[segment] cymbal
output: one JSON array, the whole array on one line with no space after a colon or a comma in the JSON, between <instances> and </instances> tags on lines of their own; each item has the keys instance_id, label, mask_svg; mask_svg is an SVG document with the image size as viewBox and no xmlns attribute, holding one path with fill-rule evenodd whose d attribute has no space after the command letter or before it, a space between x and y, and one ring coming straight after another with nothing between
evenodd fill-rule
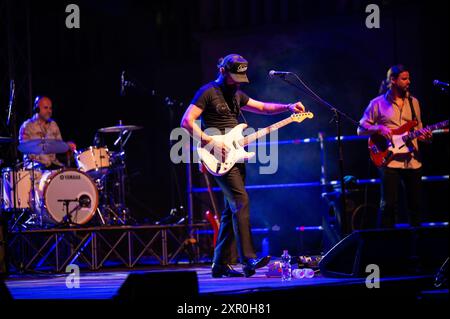
<instances>
[{"instance_id":1,"label":"cymbal","mask_svg":"<svg viewBox=\"0 0 450 319\"><path fill-rule=\"evenodd\" d=\"M18 148L22 153L29 154L42 154L63 153L68 151L69 147L64 141L53 139L34 139L32 140L28 140L23 142L19 144Z\"/></svg>"},{"instance_id":2,"label":"cymbal","mask_svg":"<svg viewBox=\"0 0 450 319\"><path fill-rule=\"evenodd\" d=\"M13 141L14 140L10 137L4 137L0 136L0 143L8 143Z\"/></svg>"},{"instance_id":3,"label":"cymbal","mask_svg":"<svg viewBox=\"0 0 450 319\"><path fill-rule=\"evenodd\" d=\"M119 133L125 131L130 131L139 130L143 128L144 127L132 125L119 125L117 126L107 127L98 129L98 132L103 133Z\"/></svg>"}]
</instances>

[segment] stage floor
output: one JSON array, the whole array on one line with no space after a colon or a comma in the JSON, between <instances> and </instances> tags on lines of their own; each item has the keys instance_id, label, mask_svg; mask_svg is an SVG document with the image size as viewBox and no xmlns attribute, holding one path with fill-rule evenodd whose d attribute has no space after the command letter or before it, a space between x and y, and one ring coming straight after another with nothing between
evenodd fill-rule
<instances>
[{"instance_id":1,"label":"stage floor","mask_svg":"<svg viewBox=\"0 0 450 319\"><path fill-rule=\"evenodd\" d=\"M267 267L257 270L256 274L249 278L212 278L210 272L210 266L206 265L187 266L155 267L137 270L116 270L96 272L80 272L80 287L71 289L66 287L67 274L40 275L36 274L29 274L13 275L4 281L14 299L48 299L57 300L72 299L106 300L114 297L129 274L133 273L183 271L196 271L198 279L200 296L216 295L234 295L268 291L291 290L297 288L343 286L349 286L354 285L361 286L365 285L365 278L326 278L319 275L310 279L294 279L289 282L282 282L280 278L266 278ZM402 281L419 280L425 277L408 277L403 277L382 278L381 284L393 281Z\"/></svg>"}]
</instances>

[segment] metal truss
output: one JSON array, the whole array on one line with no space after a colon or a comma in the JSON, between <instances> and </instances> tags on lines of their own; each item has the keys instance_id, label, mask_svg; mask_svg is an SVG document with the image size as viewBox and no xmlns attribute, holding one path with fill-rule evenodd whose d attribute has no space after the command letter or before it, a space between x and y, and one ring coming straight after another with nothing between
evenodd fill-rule
<instances>
[{"instance_id":1,"label":"metal truss","mask_svg":"<svg viewBox=\"0 0 450 319\"><path fill-rule=\"evenodd\" d=\"M37 271L64 272L67 266L71 264L77 264L92 270L99 270L109 266L133 268L139 265L148 264L148 258L154 263L164 266L178 262L177 258L184 252L192 263L198 262L199 258L198 235L198 229L210 227L208 224L195 224L188 227L184 225L115 226L84 228L45 229L16 232L12 233L8 241L9 258L12 271L23 272Z\"/></svg>"}]
</instances>

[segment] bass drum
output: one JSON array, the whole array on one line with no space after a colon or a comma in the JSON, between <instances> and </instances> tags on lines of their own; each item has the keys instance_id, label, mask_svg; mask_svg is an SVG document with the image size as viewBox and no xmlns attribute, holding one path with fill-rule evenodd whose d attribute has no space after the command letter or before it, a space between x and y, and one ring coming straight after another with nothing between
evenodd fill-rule
<instances>
[{"instance_id":1,"label":"bass drum","mask_svg":"<svg viewBox=\"0 0 450 319\"><path fill-rule=\"evenodd\" d=\"M37 206L38 212L42 214L44 222L48 224L56 224L65 223L81 225L88 223L94 215L97 209L99 201L98 191L94 182L89 176L84 173L74 169L65 169L57 171L49 171L43 174L37 191L38 206Z\"/></svg>"}]
</instances>

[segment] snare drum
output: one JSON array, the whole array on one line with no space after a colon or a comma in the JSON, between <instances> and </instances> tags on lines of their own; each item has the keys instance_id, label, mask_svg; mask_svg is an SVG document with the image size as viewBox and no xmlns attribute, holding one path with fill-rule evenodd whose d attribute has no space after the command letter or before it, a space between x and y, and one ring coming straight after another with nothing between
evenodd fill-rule
<instances>
[{"instance_id":1,"label":"snare drum","mask_svg":"<svg viewBox=\"0 0 450 319\"><path fill-rule=\"evenodd\" d=\"M93 176L104 174L106 174L110 165L110 157L108 149L104 147L94 147L92 146L84 150L77 152L75 158L77 166L81 171Z\"/></svg>"},{"instance_id":2,"label":"snare drum","mask_svg":"<svg viewBox=\"0 0 450 319\"><path fill-rule=\"evenodd\" d=\"M97 209L99 201L97 188L93 180L86 174L74 169L65 169L57 171L48 171L43 174L38 187L37 194L37 211L42 214L44 222L51 224L57 224L65 221L69 221L75 224L85 224L91 220ZM66 217L69 216L70 220Z\"/></svg>"},{"instance_id":3,"label":"snare drum","mask_svg":"<svg viewBox=\"0 0 450 319\"><path fill-rule=\"evenodd\" d=\"M31 170L22 169L15 171L11 168L4 168L2 171L2 205L4 210L9 211L15 209L26 209L31 208L32 177ZM35 186L36 188L43 173L39 170L34 170L34 175Z\"/></svg>"}]
</instances>

